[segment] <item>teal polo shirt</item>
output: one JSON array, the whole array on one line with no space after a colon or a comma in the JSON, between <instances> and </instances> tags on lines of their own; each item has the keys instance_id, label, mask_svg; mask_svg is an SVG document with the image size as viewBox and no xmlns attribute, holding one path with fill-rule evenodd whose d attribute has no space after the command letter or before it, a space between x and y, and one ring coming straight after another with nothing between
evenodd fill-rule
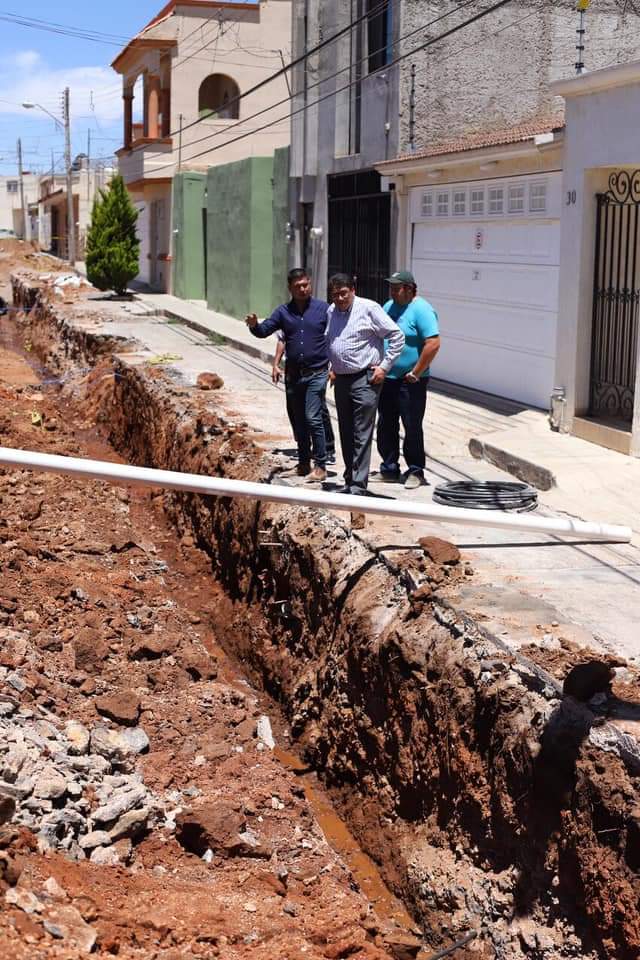
<instances>
[{"instance_id":1,"label":"teal polo shirt","mask_svg":"<svg viewBox=\"0 0 640 960\"><path fill-rule=\"evenodd\" d=\"M391 379L401 379L415 367L424 346L425 340L439 335L438 315L431 305L423 297L417 297L405 306L398 306L393 300L389 300L384 306L385 312L394 320L405 335L405 346L400 356L391 370L386 376ZM429 376L430 368L421 374L421 379Z\"/></svg>"}]
</instances>

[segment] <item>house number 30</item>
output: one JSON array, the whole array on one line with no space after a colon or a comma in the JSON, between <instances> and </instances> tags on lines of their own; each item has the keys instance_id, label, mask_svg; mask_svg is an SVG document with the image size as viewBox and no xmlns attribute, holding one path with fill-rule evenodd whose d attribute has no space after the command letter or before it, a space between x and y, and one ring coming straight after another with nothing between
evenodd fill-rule
<instances>
[{"instance_id":1,"label":"house number 30","mask_svg":"<svg viewBox=\"0 0 640 960\"><path fill-rule=\"evenodd\" d=\"M576 203L576 190L567 191L566 198L566 205L572 205Z\"/></svg>"}]
</instances>

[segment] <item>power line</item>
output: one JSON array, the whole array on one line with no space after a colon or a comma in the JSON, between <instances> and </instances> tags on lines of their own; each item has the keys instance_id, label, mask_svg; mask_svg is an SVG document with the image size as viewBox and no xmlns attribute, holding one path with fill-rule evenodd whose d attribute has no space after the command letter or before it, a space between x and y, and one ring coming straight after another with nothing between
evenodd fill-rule
<instances>
[{"instance_id":1,"label":"power line","mask_svg":"<svg viewBox=\"0 0 640 960\"><path fill-rule=\"evenodd\" d=\"M514 0L498 0L498 2L459 24L431 39L410 51L396 58L386 65L386 69L390 69L399 63L421 52L429 47L467 27L512 2ZM246 133L240 135L215 147L206 149L191 157L185 158L185 162L190 162L200 157L233 144L255 133L263 131L288 118L304 112L315 107L321 102L362 82L361 79L357 79L336 90L317 98L314 103L297 109L284 116ZM154 172L174 166L174 162L155 168Z\"/></svg>"},{"instance_id":2,"label":"power line","mask_svg":"<svg viewBox=\"0 0 640 960\"><path fill-rule=\"evenodd\" d=\"M0 16L0 21L2 21L29 28L60 35L115 46L120 46L127 41L123 39L116 39L114 35L101 34L95 31L47 22L19 16L2 12Z\"/></svg>"},{"instance_id":3,"label":"power line","mask_svg":"<svg viewBox=\"0 0 640 960\"><path fill-rule=\"evenodd\" d=\"M228 133L240 125L244 126L247 122L265 114L286 103L292 98L288 95L282 99L238 121L226 129L207 134L189 144L189 148L220 136L228 135ZM417 34L434 25L454 13L458 13L476 1L474 0L465 0L459 6L414 29L407 34L400 37L391 45L391 50ZM387 50L386 44L376 51L363 57L358 61L349 64L337 71L317 81L306 88L306 94L344 73L360 66L368 61L370 55L375 56ZM336 95L361 80L356 80L350 84L336 91ZM394 62L387 65L385 69L392 67ZM225 141L225 145L235 142L236 141ZM188 129L194 123L182 129ZM293 95L299 97L300 93ZM321 99L314 102L321 102Z\"/></svg>"},{"instance_id":4,"label":"power line","mask_svg":"<svg viewBox=\"0 0 640 960\"><path fill-rule=\"evenodd\" d=\"M294 67L307 60L309 57L335 42L342 36L350 31L361 22L375 16L387 7L389 0L382 0L378 5L350 23L336 33L327 38L305 53L246 91L228 100L225 105L226 109L231 109L235 104L285 74ZM207 116L197 119L182 128L182 133L207 119ZM181 131L177 130L172 132L171 137Z\"/></svg>"}]
</instances>

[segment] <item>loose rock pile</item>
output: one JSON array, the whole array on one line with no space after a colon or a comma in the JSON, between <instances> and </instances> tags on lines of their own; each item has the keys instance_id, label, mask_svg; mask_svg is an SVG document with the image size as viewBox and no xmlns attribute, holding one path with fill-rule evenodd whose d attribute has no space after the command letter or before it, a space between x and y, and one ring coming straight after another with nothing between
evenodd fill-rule
<instances>
[{"instance_id":1,"label":"loose rock pile","mask_svg":"<svg viewBox=\"0 0 640 960\"><path fill-rule=\"evenodd\" d=\"M162 809L161 801L150 794L139 773L132 772L132 761L149 747L148 737L141 727L117 729L100 722L90 729L78 721L70 720L63 726L38 705L35 710L20 708L18 701L3 692L0 700L0 819L34 830L41 850L63 849L75 860L90 859L93 863L116 864L130 860L133 843L146 834L152 820Z\"/></svg>"}]
</instances>

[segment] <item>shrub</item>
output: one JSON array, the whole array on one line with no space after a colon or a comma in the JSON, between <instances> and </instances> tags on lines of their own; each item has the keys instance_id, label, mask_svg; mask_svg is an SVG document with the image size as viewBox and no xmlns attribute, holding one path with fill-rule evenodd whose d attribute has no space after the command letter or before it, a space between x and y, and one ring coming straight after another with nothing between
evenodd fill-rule
<instances>
[{"instance_id":1,"label":"shrub","mask_svg":"<svg viewBox=\"0 0 640 960\"><path fill-rule=\"evenodd\" d=\"M136 231L138 213L132 203L121 175L116 175L105 190L101 190L94 203L91 224L87 235L86 252L87 275L90 282L100 290L112 290L119 296L126 294L128 283L139 273L139 255L140 245Z\"/></svg>"}]
</instances>

